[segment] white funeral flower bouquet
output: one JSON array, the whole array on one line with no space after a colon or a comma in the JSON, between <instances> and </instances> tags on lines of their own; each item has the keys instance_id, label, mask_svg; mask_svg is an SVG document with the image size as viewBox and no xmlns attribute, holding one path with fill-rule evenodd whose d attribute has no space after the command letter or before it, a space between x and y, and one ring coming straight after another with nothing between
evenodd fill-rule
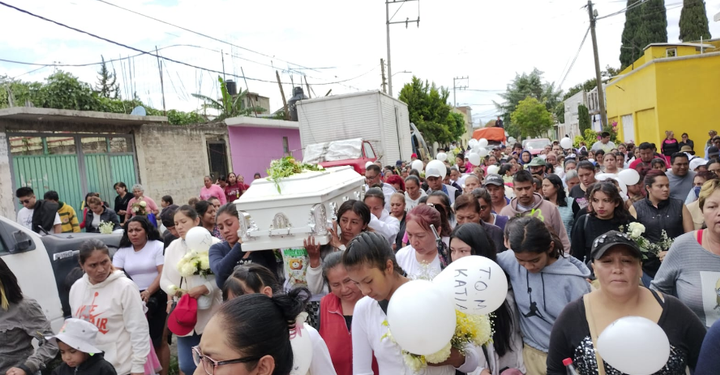
<instances>
[{"instance_id":1,"label":"white funeral flower bouquet","mask_svg":"<svg viewBox=\"0 0 720 375\"><path fill-rule=\"evenodd\" d=\"M669 238L665 230L661 230L661 239L657 243L653 243L643 236L646 230L645 226L638 222L633 222L627 225L627 229L622 226L619 228L621 232L626 233L638 246L643 253L643 258L647 260L647 252L656 255L663 251L668 251L674 241Z\"/></svg>"},{"instance_id":2,"label":"white funeral flower bouquet","mask_svg":"<svg viewBox=\"0 0 720 375\"><path fill-rule=\"evenodd\" d=\"M209 256L208 252L197 252L191 250L179 261L176 267L182 277L189 277L195 275L199 275L205 277L212 274L209 262Z\"/></svg>"},{"instance_id":3,"label":"white funeral flower bouquet","mask_svg":"<svg viewBox=\"0 0 720 375\"><path fill-rule=\"evenodd\" d=\"M114 229L114 223L110 222L101 221L99 226L98 228L100 233L103 234L112 234L112 233Z\"/></svg>"}]
</instances>

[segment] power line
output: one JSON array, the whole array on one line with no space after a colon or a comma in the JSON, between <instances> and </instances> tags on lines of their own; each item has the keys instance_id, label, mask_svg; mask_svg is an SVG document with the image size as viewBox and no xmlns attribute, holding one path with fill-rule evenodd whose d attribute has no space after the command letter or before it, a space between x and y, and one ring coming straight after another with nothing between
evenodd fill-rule
<instances>
[{"instance_id":1,"label":"power line","mask_svg":"<svg viewBox=\"0 0 720 375\"><path fill-rule=\"evenodd\" d=\"M562 86L565 80L569 74L577 59L587 38L590 28L588 28L583 38L579 48L574 57L564 76L560 82L559 86L558 84L558 88L559 90Z\"/></svg>"},{"instance_id":2,"label":"power line","mask_svg":"<svg viewBox=\"0 0 720 375\"><path fill-rule=\"evenodd\" d=\"M196 69L223 75L222 71L206 68L163 56L158 54L146 51L106 38L97 35L44 17L6 3L1 1L0 0L0 5L13 9L31 16L57 25L104 41L125 48L138 52L138 55L147 55ZM353 78L331 82L314 83L314 85L319 86L336 84L340 84L346 82L359 78L375 70L378 67L375 67L370 70ZM276 83L276 81L268 80L225 73L227 75L237 78L241 78L259 82L272 83ZM288 82L280 82L283 84L292 84ZM9 62L13 61L5 61Z\"/></svg>"},{"instance_id":3,"label":"power line","mask_svg":"<svg viewBox=\"0 0 720 375\"><path fill-rule=\"evenodd\" d=\"M189 32L221 43L227 44L236 48L240 49L260 55L271 59L275 59L286 63L298 66L298 67L319 72L318 70L285 60L280 59L245 47L239 46L234 44L206 34L189 29L185 27L181 26L143 14L132 10L103 0L97 0L98 2L123 10L151 20Z\"/></svg>"}]
</instances>

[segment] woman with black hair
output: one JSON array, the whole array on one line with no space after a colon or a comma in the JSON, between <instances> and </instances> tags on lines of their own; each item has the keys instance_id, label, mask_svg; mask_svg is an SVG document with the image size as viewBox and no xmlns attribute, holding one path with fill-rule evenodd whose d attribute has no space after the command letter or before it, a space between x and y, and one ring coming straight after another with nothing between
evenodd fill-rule
<instances>
[{"instance_id":1,"label":"woman with black hair","mask_svg":"<svg viewBox=\"0 0 720 375\"><path fill-rule=\"evenodd\" d=\"M196 366L203 371L195 373L222 375L231 374L288 375L292 370L294 358L290 337L296 333L296 317L305 310L306 296L303 289L296 289L286 294L281 294L270 297L261 293L246 294L224 303L208 323L199 345L192 347L192 357Z\"/></svg>"},{"instance_id":2,"label":"woman with black hair","mask_svg":"<svg viewBox=\"0 0 720 375\"><path fill-rule=\"evenodd\" d=\"M562 221L566 229L569 238L571 241L571 234L574 222L574 215L572 207L574 200L572 197L567 196L562 180L558 175L552 174L547 174L543 180L541 192L544 198L557 206Z\"/></svg>"},{"instance_id":3,"label":"woman with black hair","mask_svg":"<svg viewBox=\"0 0 720 375\"><path fill-rule=\"evenodd\" d=\"M169 368L170 350L166 340L162 340L163 333L167 316L167 294L160 287L160 278L163 271L164 259L164 244L161 240L160 234L145 216L135 215L124 224L124 234L120 241L119 248L113 256L113 266L120 271L124 271L129 278L134 281L140 291L140 295L148 310L146 316L153 345L163 368Z\"/></svg>"},{"instance_id":4,"label":"woman with black hair","mask_svg":"<svg viewBox=\"0 0 720 375\"><path fill-rule=\"evenodd\" d=\"M587 280L591 273L585 264L573 257L565 257L562 241L543 221L535 217L525 216L511 219L505 227L505 239L507 247L511 249L497 255L497 262L509 278L513 289L524 343L523 360L529 374L546 374L546 362L552 328L555 321L567 304L589 292L591 288Z\"/></svg>"},{"instance_id":5,"label":"woman with black hair","mask_svg":"<svg viewBox=\"0 0 720 375\"><path fill-rule=\"evenodd\" d=\"M249 264L236 267L231 276L226 281L223 291L223 297L227 304L231 300L240 298L245 295L260 294L272 298L279 293L279 284L277 279L271 271L261 265L255 264ZM305 328L309 334L313 349L309 370L309 374L335 375L335 373L328 349L323 339L315 328L306 325ZM306 294L303 298L305 304L307 303L309 294L307 289L303 288L296 288L287 293L291 295L297 294L300 299L300 295ZM303 318L299 318L299 320L293 319L299 323L303 322Z\"/></svg>"},{"instance_id":6,"label":"woman with black hair","mask_svg":"<svg viewBox=\"0 0 720 375\"><path fill-rule=\"evenodd\" d=\"M367 232L360 234L351 241L343 255L342 260L350 278L359 288L365 297L359 300L354 308L352 330L353 364L353 375L370 375L375 374L373 370L373 355L377 360L379 375L413 374L412 370L407 367L403 359L401 348L387 336L388 326L384 323L387 319L387 308L396 290L409 281L400 267L390 246L383 237L375 233ZM465 373L473 372L478 366L479 357L475 347L469 345L464 355L453 347L450 358L444 363L437 365L429 364L424 373L431 374L454 375L456 369ZM413 211L424 207L418 206Z\"/></svg>"},{"instance_id":7,"label":"woman with black hair","mask_svg":"<svg viewBox=\"0 0 720 375\"><path fill-rule=\"evenodd\" d=\"M129 202L133 197L133 195L128 193L127 187L124 182L118 182L114 184L114 190L116 191L117 195L114 202L114 210L121 219L122 222L124 222L127 208Z\"/></svg>"},{"instance_id":8,"label":"woman with black hair","mask_svg":"<svg viewBox=\"0 0 720 375\"><path fill-rule=\"evenodd\" d=\"M627 229L627 225L632 222L636 221L625 207L623 200L617 187L610 181L595 182L588 191L588 200L592 208L590 212L577 219L572 230L572 241L570 254L587 265L592 260L590 254L594 239L603 234L611 230L618 231L621 226Z\"/></svg>"},{"instance_id":9,"label":"woman with black hair","mask_svg":"<svg viewBox=\"0 0 720 375\"><path fill-rule=\"evenodd\" d=\"M200 219L198 226L200 226L208 230L214 237L223 240L222 236L216 225L216 214L217 210L215 206L208 200L200 200L194 204L194 209L197 213Z\"/></svg>"},{"instance_id":10,"label":"woman with black hair","mask_svg":"<svg viewBox=\"0 0 720 375\"><path fill-rule=\"evenodd\" d=\"M432 206L440 212L443 229L442 233L438 232L444 237L448 237L457 223L454 212L452 209L452 204L448 195L441 191L436 191L429 194L428 197L427 204Z\"/></svg>"},{"instance_id":11,"label":"woman with black hair","mask_svg":"<svg viewBox=\"0 0 720 375\"><path fill-rule=\"evenodd\" d=\"M221 206L216 215L216 225L224 241L211 246L209 250L209 255L210 267L215 275L215 280L219 288L223 287L226 280L237 265L248 264L259 264L276 273L277 268L277 262L274 254L272 250L267 250L247 252L243 251L238 232L240 225L239 215L235 204L231 202Z\"/></svg>"},{"instance_id":12,"label":"woman with black hair","mask_svg":"<svg viewBox=\"0 0 720 375\"><path fill-rule=\"evenodd\" d=\"M185 375L195 373L196 366L193 362L193 356L191 348L199 343L205 328L210 319L222 302L221 292L216 283L214 274L205 277L200 275L182 276L177 266L181 259L191 251L185 240L187 234L189 230L199 225L200 217L191 205L184 205L177 210L174 217L175 227L180 237L171 243L165 252L165 264L160 281L161 287L170 297L179 298L186 294L191 298L196 299L203 297L210 302L210 306L203 306L206 308L198 308L196 316L197 318L195 324L188 328L188 334L177 334L177 348L179 368ZM213 244L220 242L217 238L213 238ZM168 304L168 310L172 306Z\"/></svg>"},{"instance_id":13,"label":"woman with black hair","mask_svg":"<svg viewBox=\"0 0 720 375\"><path fill-rule=\"evenodd\" d=\"M485 363L481 360L481 368L480 375L497 375L508 369L515 369L524 374L525 370L522 354L523 344L515 304L514 294L511 289L507 295L506 300L490 317L494 330L492 343L486 344L483 348ZM476 255L485 257L493 261L497 261L494 241L489 236L483 226L475 223L465 223L455 228L450 238L450 253L452 262L467 256Z\"/></svg>"},{"instance_id":14,"label":"woman with black hair","mask_svg":"<svg viewBox=\"0 0 720 375\"><path fill-rule=\"evenodd\" d=\"M2 332L2 340L0 340L0 374L15 375L32 375L44 368L46 363L55 358L58 348L55 342L47 342L35 349L33 345L33 339L39 335L52 337L53 333L51 326L38 302L33 299L24 296L15 275L0 256L0 310L0 332Z\"/></svg>"}]
</instances>

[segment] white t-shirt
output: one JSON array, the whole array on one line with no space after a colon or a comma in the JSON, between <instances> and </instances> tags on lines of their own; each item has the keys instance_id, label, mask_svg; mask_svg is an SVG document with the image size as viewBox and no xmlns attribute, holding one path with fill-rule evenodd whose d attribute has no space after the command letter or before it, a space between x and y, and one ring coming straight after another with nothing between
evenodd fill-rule
<instances>
[{"instance_id":1,"label":"white t-shirt","mask_svg":"<svg viewBox=\"0 0 720 375\"><path fill-rule=\"evenodd\" d=\"M431 263L420 263L417 259L415 250L410 244L397 252L396 257L398 264L406 273L408 278L415 279L432 280L435 276L441 272L441 264L439 258L435 257Z\"/></svg>"},{"instance_id":2,"label":"white t-shirt","mask_svg":"<svg viewBox=\"0 0 720 375\"><path fill-rule=\"evenodd\" d=\"M34 209L29 209L23 206L18 212L16 221L20 224L33 231L32 225L32 221ZM54 221L53 226L57 225L61 225L62 223L58 214L56 212Z\"/></svg>"},{"instance_id":3,"label":"white t-shirt","mask_svg":"<svg viewBox=\"0 0 720 375\"><path fill-rule=\"evenodd\" d=\"M93 217L92 226L95 228L99 228L99 227L101 220L101 216L96 214Z\"/></svg>"},{"instance_id":4,"label":"white t-shirt","mask_svg":"<svg viewBox=\"0 0 720 375\"><path fill-rule=\"evenodd\" d=\"M139 251L134 251L132 246L118 249L113 258L113 265L126 271L141 291L147 289L152 283L158 275L157 266L164 265L163 242L156 240L146 242L148 243Z\"/></svg>"}]
</instances>

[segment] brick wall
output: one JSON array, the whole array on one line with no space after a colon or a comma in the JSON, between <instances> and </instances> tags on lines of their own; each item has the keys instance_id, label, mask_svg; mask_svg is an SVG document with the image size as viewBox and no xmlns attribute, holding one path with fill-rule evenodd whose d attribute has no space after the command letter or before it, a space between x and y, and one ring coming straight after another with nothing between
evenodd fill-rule
<instances>
[{"instance_id":1,"label":"brick wall","mask_svg":"<svg viewBox=\"0 0 720 375\"><path fill-rule=\"evenodd\" d=\"M144 125L135 133L135 142L140 180L145 190L145 194L160 204L160 200L163 195L171 195L177 205L186 204L190 198L198 196L203 183L203 177L209 173L209 167L207 141L222 140L228 145L227 127L223 124L207 124L194 126Z\"/></svg>"}]
</instances>

